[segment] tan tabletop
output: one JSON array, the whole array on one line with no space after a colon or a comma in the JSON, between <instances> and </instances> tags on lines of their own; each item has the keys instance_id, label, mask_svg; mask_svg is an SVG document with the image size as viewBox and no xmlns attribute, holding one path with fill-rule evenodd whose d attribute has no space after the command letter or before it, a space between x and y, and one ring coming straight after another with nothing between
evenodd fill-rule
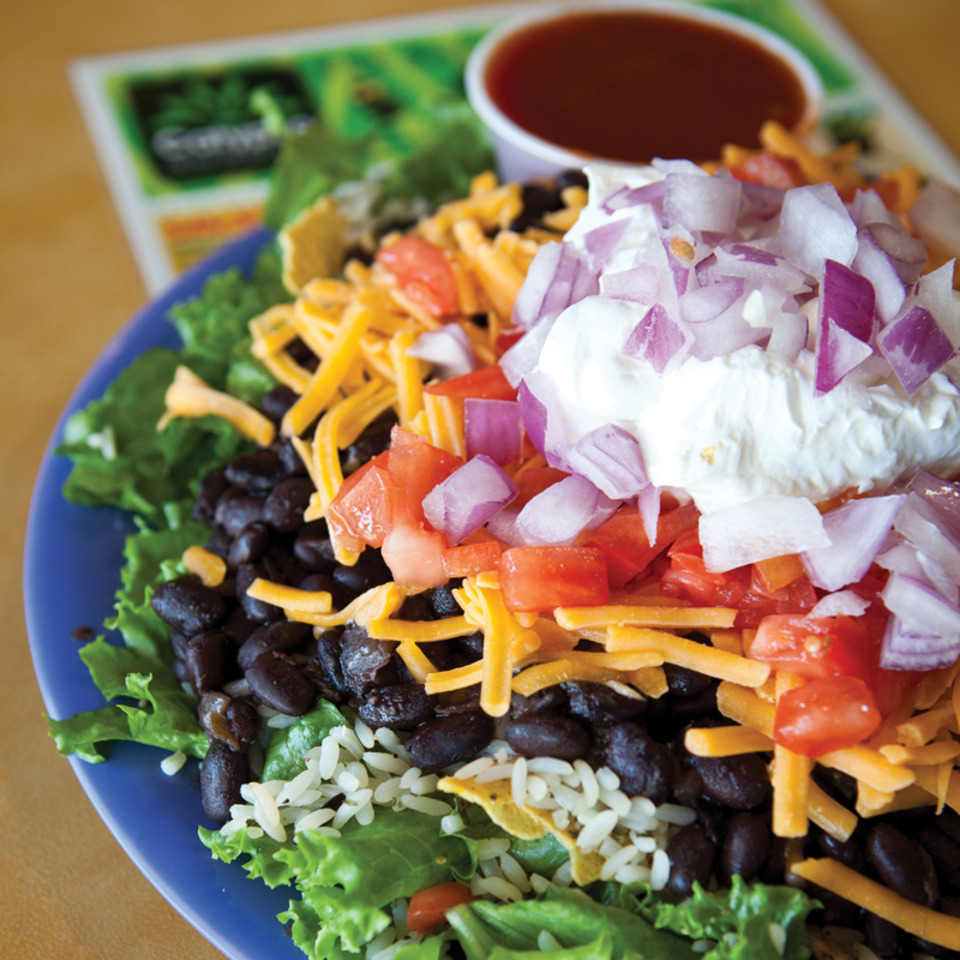
<instances>
[{"instance_id":1,"label":"tan tabletop","mask_svg":"<svg viewBox=\"0 0 960 960\"><path fill-rule=\"evenodd\" d=\"M22 612L20 568L29 495L45 443L76 382L115 331L145 299L144 289L67 79L66 66L73 57L393 15L440 5L442 0L288 0L284 4L237 0L228 5L206 0L165 0L155 3L109 0L11 0L0 4L0 204L2 230L0 268L2 423L8 452L1 462L0 505L2 610L5 614L0 672L0 956L22 960L108 960L112 958L212 960L221 955L172 910L131 863L103 825L46 734L41 699L32 673ZM955 0L824 0L835 15L956 152L960 154L960 55L960 4Z\"/></svg>"}]
</instances>

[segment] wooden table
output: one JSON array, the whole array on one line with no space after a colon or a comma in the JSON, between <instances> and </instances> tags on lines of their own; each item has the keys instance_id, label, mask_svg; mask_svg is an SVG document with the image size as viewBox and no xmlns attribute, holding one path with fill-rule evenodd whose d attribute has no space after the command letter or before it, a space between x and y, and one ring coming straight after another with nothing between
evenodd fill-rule
<instances>
[{"instance_id":1,"label":"wooden table","mask_svg":"<svg viewBox=\"0 0 960 960\"><path fill-rule=\"evenodd\" d=\"M0 526L3 548L2 609L8 617L0 666L0 865L0 955L23 960L101 960L112 958L212 960L221 955L169 907L126 857L86 800L67 763L58 757L46 734L42 704L32 672L21 609L20 563L30 491L46 440L75 383L119 326L144 301L145 292L67 79L67 62L79 56L393 15L438 5L427 0L290 0L282 5L236 0L228 6L205 0L166 0L156 3L115 0L36 0L0 4L0 112L3 228L0 279L3 330L2 419L8 452L2 463ZM825 0L828 7L953 148L960 154L960 56L960 5L954 0L914 0L908 5L886 0Z\"/></svg>"}]
</instances>

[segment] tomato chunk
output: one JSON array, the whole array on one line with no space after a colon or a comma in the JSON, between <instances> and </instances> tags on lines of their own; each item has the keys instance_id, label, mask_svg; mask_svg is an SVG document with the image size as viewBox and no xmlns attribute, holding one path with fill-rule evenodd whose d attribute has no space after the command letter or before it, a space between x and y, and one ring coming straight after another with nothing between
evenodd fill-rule
<instances>
[{"instance_id":1,"label":"tomato chunk","mask_svg":"<svg viewBox=\"0 0 960 960\"><path fill-rule=\"evenodd\" d=\"M396 279L402 291L411 299L438 317L453 311L458 303L456 279L452 269L443 251L434 244L423 238L415 235L407 235L383 248L376 254L376 258Z\"/></svg>"},{"instance_id":2,"label":"tomato chunk","mask_svg":"<svg viewBox=\"0 0 960 960\"><path fill-rule=\"evenodd\" d=\"M760 152L746 157L742 162L731 168L730 172L735 179L745 182L759 183L782 189L788 189L803 185L807 182L802 170L796 160L767 152Z\"/></svg>"},{"instance_id":3,"label":"tomato chunk","mask_svg":"<svg viewBox=\"0 0 960 960\"><path fill-rule=\"evenodd\" d=\"M517 400L518 390L509 383L502 369L497 363L487 367L483 367L466 374L436 383L428 384L424 387L424 392L432 394L464 399L468 398Z\"/></svg>"},{"instance_id":4,"label":"tomato chunk","mask_svg":"<svg viewBox=\"0 0 960 960\"><path fill-rule=\"evenodd\" d=\"M865 626L853 617L813 618L791 615L770 615L761 620L756 635L746 645L746 653L753 658L810 679L816 679L838 675L858 677L872 686L877 668L877 648Z\"/></svg>"},{"instance_id":5,"label":"tomato chunk","mask_svg":"<svg viewBox=\"0 0 960 960\"><path fill-rule=\"evenodd\" d=\"M499 541L491 540L485 542L459 545L445 550L441 557L443 569L448 577L465 577L496 569L503 551L503 547Z\"/></svg>"},{"instance_id":6,"label":"tomato chunk","mask_svg":"<svg viewBox=\"0 0 960 960\"><path fill-rule=\"evenodd\" d=\"M443 922L447 911L461 904L471 902L475 899L466 885L454 881L423 889L414 893L410 900L407 915L407 925L411 931L423 934L427 933Z\"/></svg>"},{"instance_id":7,"label":"tomato chunk","mask_svg":"<svg viewBox=\"0 0 960 960\"><path fill-rule=\"evenodd\" d=\"M523 546L505 550L498 566L500 587L507 608L516 611L529 611L549 609L559 606L597 606L605 604L609 596L606 558L602 551L595 548L571 546Z\"/></svg>"},{"instance_id":8,"label":"tomato chunk","mask_svg":"<svg viewBox=\"0 0 960 960\"><path fill-rule=\"evenodd\" d=\"M856 677L835 676L816 680L782 695L777 704L774 726L774 738L776 742L796 753L808 756L818 756L839 749L854 746L870 736L880 724L881 716L872 693L864 681Z\"/></svg>"},{"instance_id":9,"label":"tomato chunk","mask_svg":"<svg viewBox=\"0 0 960 960\"><path fill-rule=\"evenodd\" d=\"M331 532L344 547L355 552L360 552L367 546L380 547L389 527L392 513L394 484L388 469L388 453L384 452L368 462L346 478L325 514L327 524Z\"/></svg>"}]
</instances>

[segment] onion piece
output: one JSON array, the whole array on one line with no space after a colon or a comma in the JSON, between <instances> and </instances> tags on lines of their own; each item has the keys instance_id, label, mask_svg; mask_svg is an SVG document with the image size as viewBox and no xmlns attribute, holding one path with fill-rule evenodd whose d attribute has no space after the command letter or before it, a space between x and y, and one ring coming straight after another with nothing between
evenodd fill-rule
<instances>
[{"instance_id":1,"label":"onion piece","mask_svg":"<svg viewBox=\"0 0 960 960\"><path fill-rule=\"evenodd\" d=\"M854 617L862 615L870 605L868 601L850 589L824 595L806 615L812 618L836 617L841 615Z\"/></svg>"},{"instance_id":2,"label":"onion piece","mask_svg":"<svg viewBox=\"0 0 960 960\"><path fill-rule=\"evenodd\" d=\"M825 259L831 259L846 265L851 265L857 249L857 228L833 185L827 182L813 185L791 188L785 194L780 214L779 233L786 258L810 275L818 278L822 276Z\"/></svg>"},{"instance_id":3,"label":"onion piece","mask_svg":"<svg viewBox=\"0 0 960 960\"><path fill-rule=\"evenodd\" d=\"M916 305L883 328L877 338L879 349L890 364L907 393L912 394L928 380L940 367L957 354L957 350L937 323L930 311L920 306Z\"/></svg>"},{"instance_id":4,"label":"onion piece","mask_svg":"<svg viewBox=\"0 0 960 960\"><path fill-rule=\"evenodd\" d=\"M669 172L666 177L663 205L663 218L666 225L681 224L687 229L694 232L727 234L736 227L741 200L741 189L739 181L728 177L676 172Z\"/></svg>"},{"instance_id":5,"label":"onion piece","mask_svg":"<svg viewBox=\"0 0 960 960\"><path fill-rule=\"evenodd\" d=\"M881 645L880 665L887 669L930 670L952 665L960 654L960 607L950 603L931 587L915 579L899 573L892 573L880 594L886 607L893 615L888 623Z\"/></svg>"},{"instance_id":6,"label":"onion piece","mask_svg":"<svg viewBox=\"0 0 960 960\"><path fill-rule=\"evenodd\" d=\"M813 585L829 591L836 591L861 579L867 572L891 531L898 513L908 498L903 494L854 499L826 513L822 519L824 532L829 539L829 545L815 549L807 549L801 555L801 561Z\"/></svg>"},{"instance_id":7,"label":"onion piece","mask_svg":"<svg viewBox=\"0 0 960 960\"><path fill-rule=\"evenodd\" d=\"M596 428L582 436L565 457L567 466L575 473L587 479L608 497L621 500L635 497L649 482L640 448L636 439L624 429L615 424L609 423Z\"/></svg>"},{"instance_id":8,"label":"onion piece","mask_svg":"<svg viewBox=\"0 0 960 960\"><path fill-rule=\"evenodd\" d=\"M960 537L960 484L941 479L929 471L921 469L909 480L904 492L917 494L936 509L942 524L948 525L954 536Z\"/></svg>"},{"instance_id":9,"label":"onion piece","mask_svg":"<svg viewBox=\"0 0 960 960\"><path fill-rule=\"evenodd\" d=\"M601 275L599 283L600 295L605 298L626 300L651 305L658 299L660 288L660 279L658 271L652 266L644 264L633 268Z\"/></svg>"},{"instance_id":10,"label":"onion piece","mask_svg":"<svg viewBox=\"0 0 960 960\"><path fill-rule=\"evenodd\" d=\"M530 500L520 511L516 521L517 532L529 543L551 545L571 545L583 530L599 526L615 512L621 501L608 498L589 481L577 475L572 475L553 484Z\"/></svg>"},{"instance_id":11,"label":"onion piece","mask_svg":"<svg viewBox=\"0 0 960 960\"><path fill-rule=\"evenodd\" d=\"M602 211L611 214L619 210L637 206L655 204L662 200L665 190L665 179L661 179L633 188L622 184L609 193L600 204Z\"/></svg>"},{"instance_id":12,"label":"onion piece","mask_svg":"<svg viewBox=\"0 0 960 960\"><path fill-rule=\"evenodd\" d=\"M820 329L817 348L815 389L819 395L827 394L838 385L846 375L855 369L873 354L873 347L839 326L831 317L827 317Z\"/></svg>"},{"instance_id":13,"label":"onion piece","mask_svg":"<svg viewBox=\"0 0 960 960\"><path fill-rule=\"evenodd\" d=\"M625 355L647 361L659 375L663 376L676 367L689 350L693 338L687 327L676 319L659 303L655 303L644 315L634 328L623 345L621 352Z\"/></svg>"},{"instance_id":14,"label":"onion piece","mask_svg":"<svg viewBox=\"0 0 960 960\"><path fill-rule=\"evenodd\" d=\"M932 179L927 182L910 211L909 215L912 226L922 240L952 256L960 254L960 191L940 180Z\"/></svg>"},{"instance_id":15,"label":"onion piece","mask_svg":"<svg viewBox=\"0 0 960 960\"><path fill-rule=\"evenodd\" d=\"M406 354L425 361L431 365L435 374L441 379L449 379L469 373L476 369L477 361L472 343L464 330L456 323L451 322L435 330L422 332L414 344L407 348Z\"/></svg>"},{"instance_id":16,"label":"onion piece","mask_svg":"<svg viewBox=\"0 0 960 960\"><path fill-rule=\"evenodd\" d=\"M955 595L960 581L960 540L946 524L942 524L935 508L916 493L910 493L896 518L893 528L915 546L922 561L927 558L937 564L953 582Z\"/></svg>"},{"instance_id":17,"label":"onion piece","mask_svg":"<svg viewBox=\"0 0 960 960\"><path fill-rule=\"evenodd\" d=\"M954 290L953 283L955 260L951 260L921 277L915 289L917 300L930 311L939 326L955 347L960 347L960 298Z\"/></svg>"},{"instance_id":18,"label":"onion piece","mask_svg":"<svg viewBox=\"0 0 960 960\"><path fill-rule=\"evenodd\" d=\"M468 459L481 453L501 465L520 458L523 439L523 426L520 415L519 402L487 398L464 398L464 428L466 451Z\"/></svg>"},{"instance_id":19,"label":"onion piece","mask_svg":"<svg viewBox=\"0 0 960 960\"><path fill-rule=\"evenodd\" d=\"M451 546L459 543L486 523L517 496L517 486L490 457L478 455L460 466L426 495L422 502L425 517L434 529L442 533Z\"/></svg>"},{"instance_id":20,"label":"onion piece","mask_svg":"<svg viewBox=\"0 0 960 960\"><path fill-rule=\"evenodd\" d=\"M762 560L794 553L802 553L830 546L830 539L824 528L823 519L815 506L805 497L773 495L702 514L699 521L699 530L706 569L711 572L721 572Z\"/></svg>"},{"instance_id":21,"label":"onion piece","mask_svg":"<svg viewBox=\"0 0 960 960\"><path fill-rule=\"evenodd\" d=\"M860 231L857 253L853 262L854 269L871 283L875 296L877 312L883 322L888 322L895 317L902 307L906 294L906 287L898 272L897 267L885 250L881 248L874 235L869 228Z\"/></svg>"}]
</instances>

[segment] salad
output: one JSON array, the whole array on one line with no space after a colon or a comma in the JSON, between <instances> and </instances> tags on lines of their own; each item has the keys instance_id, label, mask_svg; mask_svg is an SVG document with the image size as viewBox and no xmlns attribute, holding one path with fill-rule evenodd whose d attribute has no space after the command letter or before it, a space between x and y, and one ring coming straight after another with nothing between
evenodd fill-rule
<instances>
[{"instance_id":1,"label":"salad","mask_svg":"<svg viewBox=\"0 0 960 960\"><path fill-rule=\"evenodd\" d=\"M132 508L144 524L130 540L114 619L125 646L96 639L81 654L111 705L51 725L59 750L100 762L102 742L128 738L166 749L165 770L200 758L201 841L218 859L239 862L255 880L291 889L283 921L308 957L659 957L954 956L960 940L960 721L957 497L960 315L953 291L950 226L941 215L955 195L908 168L867 184L844 149L820 158L771 124L759 152L730 148L711 170L673 159L638 170L595 165L545 184L502 184L480 172L458 198L402 225L390 215L356 217L336 190L287 211L251 279L229 271L171 314L185 347L149 354L68 425L62 450L75 460L66 496Z\"/></svg>"}]
</instances>

